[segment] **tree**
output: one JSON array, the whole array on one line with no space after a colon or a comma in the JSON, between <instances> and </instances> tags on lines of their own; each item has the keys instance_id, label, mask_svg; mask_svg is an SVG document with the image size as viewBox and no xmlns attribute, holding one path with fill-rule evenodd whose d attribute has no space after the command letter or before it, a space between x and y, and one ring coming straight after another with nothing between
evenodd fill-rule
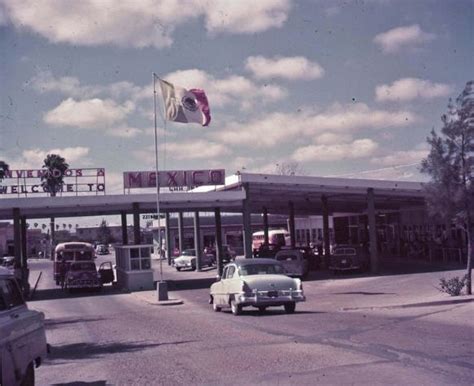
<instances>
[{"instance_id":1,"label":"tree","mask_svg":"<svg viewBox=\"0 0 474 386\"><path fill-rule=\"evenodd\" d=\"M302 167L300 166L298 162L282 162L281 164L277 163L275 169L275 173L278 175L285 175L289 176L300 175L306 175L306 173Z\"/></svg>"},{"instance_id":2,"label":"tree","mask_svg":"<svg viewBox=\"0 0 474 386\"><path fill-rule=\"evenodd\" d=\"M48 154L44 160L43 168L47 169L46 173L41 177L42 187L52 196L56 196L56 193L61 190L62 186L64 182L64 173L69 167L64 158L59 155L53 154Z\"/></svg>"},{"instance_id":3,"label":"tree","mask_svg":"<svg viewBox=\"0 0 474 386\"><path fill-rule=\"evenodd\" d=\"M429 213L446 221L453 222L465 232L467 243L467 259L466 286L468 295L472 294L471 272L474 249L474 81L469 81L454 103L450 100L448 107L448 112L441 117L443 125L440 136L433 129L427 141L431 148L428 157L422 161L421 171L430 175L432 180L424 187L427 193L427 202Z\"/></svg>"},{"instance_id":4,"label":"tree","mask_svg":"<svg viewBox=\"0 0 474 386\"><path fill-rule=\"evenodd\" d=\"M105 219L102 219L98 232L98 241L102 244L108 245L111 241L111 233L110 228L109 228Z\"/></svg>"},{"instance_id":5,"label":"tree","mask_svg":"<svg viewBox=\"0 0 474 386\"><path fill-rule=\"evenodd\" d=\"M0 181L2 181L5 176L6 173L9 169L9 165L3 161L1 159L0 162Z\"/></svg>"}]
</instances>

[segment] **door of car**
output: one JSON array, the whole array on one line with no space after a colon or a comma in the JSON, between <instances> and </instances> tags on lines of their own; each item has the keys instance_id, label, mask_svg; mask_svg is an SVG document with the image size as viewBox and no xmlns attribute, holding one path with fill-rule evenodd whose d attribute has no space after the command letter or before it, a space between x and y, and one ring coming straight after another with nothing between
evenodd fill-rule
<instances>
[{"instance_id":1,"label":"door of car","mask_svg":"<svg viewBox=\"0 0 474 386\"><path fill-rule=\"evenodd\" d=\"M302 256L299 252L295 251L281 251L277 253L275 258L284 266L286 271L290 274L298 275L302 275L304 270L304 262Z\"/></svg>"},{"instance_id":2,"label":"door of car","mask_svg":"<svg viewBox=\"0 0 474 386\"><path fill-rule=\"evenodd\" d=\"M219 281L218 281L212 285L212 290L213 302L218 305L220 305L224 303L224 302L223 298L227 295L224 293L224 278L226 277L227 273L228 267L225 267L223 271L222 275Z\"/></svg>"},{"instance_id":3,"label":"door of car","mask_svg":"<svg viewBox=\"0 0 474 386\"><path fill-rule=\"evenodd\" d=\"M99 273L102 284L111 283L114 281L114 273L113 269L112 264L111 262L104 262L100 265L99 269Z\"/></svg>"},{"instance_id":4,"label":"door of car","mask_svg":"<svg viewBox=\"0 0 474 386\"><path fill-rule=\"evenodd\" d=\"M234 274L236 272L236 268L234 264L227 266L226 266L224 270L221 282L222 286L222 295L219 300L219 304L228 305L229 303L230 296L234 293L232 285Z\"/></svg>"}]
</instances>

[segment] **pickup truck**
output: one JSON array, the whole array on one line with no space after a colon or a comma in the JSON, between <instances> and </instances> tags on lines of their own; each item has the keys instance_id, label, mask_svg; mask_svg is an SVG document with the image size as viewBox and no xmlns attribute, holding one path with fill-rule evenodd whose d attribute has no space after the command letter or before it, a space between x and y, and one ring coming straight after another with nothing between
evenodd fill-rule
<instances>
[{"instance_id":1,"label":"pickup truck","mask_svg":"<svg viewBox=\"0 0 474 386\"><path fill-rule=\"evenodd\" d=\"M18 284L10 270L0 267L0 385L35 385L35 368L41 366L47 355L47 346L44 322L44 313L28 309Z\"/></svg>"}]
</instances>

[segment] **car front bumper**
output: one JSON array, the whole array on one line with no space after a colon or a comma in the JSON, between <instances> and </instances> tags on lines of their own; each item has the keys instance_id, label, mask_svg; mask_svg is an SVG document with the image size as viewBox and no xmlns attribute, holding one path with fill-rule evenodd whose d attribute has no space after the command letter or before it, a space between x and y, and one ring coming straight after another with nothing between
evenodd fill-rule
<instances>
[{"instance_id":1,"label":"car front bumper","mask_svg":"<svg viewBox=\"0 0 474 386\"><path fill-rule=\"evenodd\" d=\"M76 280L72 281L68 281L67 284L67 288L101 288L102 284L98 281L86 280Z\"/></svg>"},{"instance_id":2,"label":"car front bumper","mask_svg":"<svg viewBox=\"0 0 474 386\"><path fill-rule=\"evenodd\" d=\"M267 291L255 291L251 293L240 293L235 296L236 303L245 306L275 306L282 305L294 302L302 302L306 300L305 296L302 290L293 290L289 290Z\"/></svg>"}]
</instances>

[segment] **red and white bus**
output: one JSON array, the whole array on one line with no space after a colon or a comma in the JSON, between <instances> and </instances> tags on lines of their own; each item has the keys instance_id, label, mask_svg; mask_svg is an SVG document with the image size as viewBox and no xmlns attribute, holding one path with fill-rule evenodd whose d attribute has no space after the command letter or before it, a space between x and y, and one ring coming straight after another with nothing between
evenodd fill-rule
<instances>
[{"instance_id":1,"label":"red and white bus","mask_svg":"<svg viewBox=\"0 0 474 386\"><path fill-rule=\"evenodd\" d=\"M280 246L289 245L290 241L290 237L289 232L285 229L274 229L268 231L268 243L278 245ZM258 231L253 233L252 238L252 249L256 252L264 242L264 231Z\"/></svg>"}]
</instances>

